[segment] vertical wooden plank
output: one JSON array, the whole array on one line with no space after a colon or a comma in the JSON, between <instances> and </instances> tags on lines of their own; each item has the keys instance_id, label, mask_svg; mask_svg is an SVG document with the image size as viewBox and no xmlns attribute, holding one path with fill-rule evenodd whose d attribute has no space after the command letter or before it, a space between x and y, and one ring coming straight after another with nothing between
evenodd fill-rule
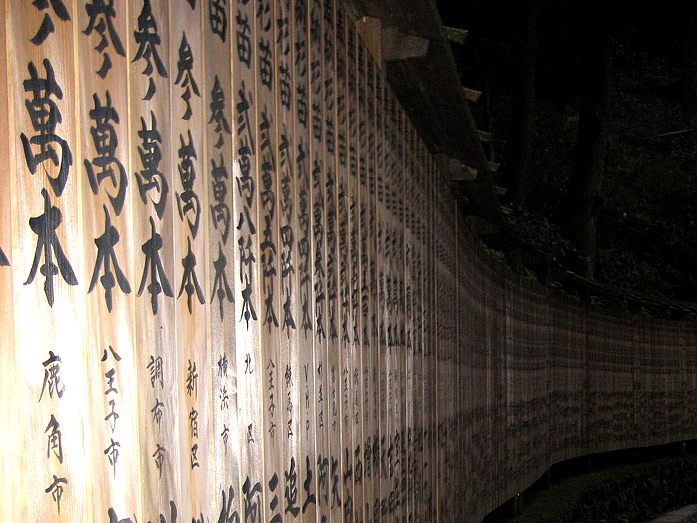
<instances>
[{"instance_id":1,"label":"vertical wooden plank","mask_svg":"<svg viewBox=\"0 0 697 523\"><path fill-rule=\"evenodd\" d=\"M424 418L424 362L425 340L424 294L425 224L425 206L424 187L426 172L426 151L423 143L416 135L416 159L415 172L412 181L412 188L414 211L414 229L416 233L414 248L414 309L415 326L414 396L414 479L413 483L414 497L414 520L423 520L424 450L423 442Z\"/></svg>"},{"instance_id":2,"label":"vertical wooden plank","mask_svg":"<svg viewBox=\"0 0 697 523\"><path fill-rule=\"evenodd\" d=\"M206 155L203 119L204 66L203 62L202 5L183 0L170 0L170 28L171 40L170 53L172 165L176 165L173 182L174 204L174 290L176 294L176 342L179 361L178 372L184 385L178 423L180 442L180 467L182 495L179 517L186 519L203 519L203 514L210 514L211 506L208 479L210 475L210 407L211 381L207 339L207 293L205 273L206 265L206 219L202 220L204 209L208 209L204 165Z\"/></svg>"},{"instance_id":3,"label":"vertical wooden plank","mask_svg":"<svg viewBox=\"0 0 697 523\"><path fill-rule=\"evenodd\" d=\"M457 334L456 329L457 309L456 302L457 298L456 291L457 287L456 264L456 219L455 215L456 203L449 193L447 183L444 179L443 188L447 206L447 214L448 236L446 246L448 265L448 296L449 302L447 319L448 323L447 333L448 339L448 385L448 413L445 430L448 449L448 464L446 472L448 478L457 477L457 464L456 429L457 409L456 396L458 385L458 379L456 363ZM458 481L446 480L448 504L448 518L456 517Z\"/></svg>"},{"instance_id":4,"label":"vertical wooden plank","mask_svg":"<svg viewBox=\"0 0 697 523\"><path fill-rule=\"evenodd\" d=\"M274 4L272 0L256 0L256 76L257 143L259 148L257 158L259 219L258 226L260 298L261 355L263 420L264 460L265 520L276 521L282 518L281 488L284 468L282 464L280 392L281 388L279 367L280 363L279 332L280 288L280 278L278 258L279 235L278 228L278 200L276 115L275 72Z\"/></svg>"},{"instance_id":5,"label":"vertical wooden plank","mask_svg":"<svg viewBox=\"0 0 697 523\"><path fill-rule=\"evenodd\" d=\"M374 197L376 213L376 249L378 290L377 309L378 325L377 342L379 377L379 415L377 416L379 432L375 443L379 458L378 474L379 486L376 490L376 501L379 518L387 517L387 506L390 478L386 460L387 440L389 436L388 400L390 396L390 379L389 349L387 343L387 330L389 322L387 303L386 217L387 213L385 200L386 192L385 186L386 182L387 156L385 90L384 91L385 78L381 71L376 77L375 95L376 99L376 188Z\"/></svg>"},{"instance_id":6,"label":"vertical wooden plank","mask_svg":"<svg viewBox=\"0 0 697 523\"><path fill-rule=\"evenodd\" d=\"M134 182L128 150L129 124L128 77L128 6L122 1L111 10L100 10L93 2L81 0L77 8L79 85L81 172L82 176L81 195L83 204L84 272L80 280L88 284L85 308L85 344L88 349L86 373L90 378L89 402L92 406L87 422L93 440L90 469L94 471L92 487L93 492L91 517L101 521L109 514L140 514L140 488L126 489L124 485L139 485L138 410L138 379L134 347L134 333L132 321L135 294L133 288L135 280L132 225L133 198L128 186Z\"/></svg>"},{"instance_id":7,"label":"vertical wooden plank","mask_svg":"<svg viewBox=\"0 0 697 523\"><path fill-rule=\"evenodd\" d=\"M393 231L395 248L394 257L394 282L393 286L394 296L395 324L394 340L396 348L397 398L397 414L396 433L394 442L395 452L395 462L397 471L395 495L396 517L401 520L407 516L405 499L406 493L406 466L405 451L407 395L406 390L406 379L407 365L405 335L405 309L404 258L405 254L404 229L404 219L405 207L404 203L405 153L404 132L405 112L395 97L396 108L395 115L396 119L395 138L396 154L393 175Z\"/></svg>"},{"instance_id":8,"label":"vertical wooden plank","mask_svg":"<svg viewBox=\"0 0 697 523\"><path fill-rule=\"evenodd\" d=\"M368 51L362 39L357 34L357 48L358 126L358 172L359 186L358 209L360 233L359 242L360 335L360 341L362 365L360 371L362 378L362 416L363 422L360 448L355 449L358 456L354 456L362 465L363 501L361 505L362 521L371 520L372 490L372 480L369 476L370 466L370 436L373 432L372 406L373 402L373 378L372 357L373 345L371 341L372 302L370 293L371 277L371 230L369 161L370 123L368 116L368 96L367 73Z\"/></svg>"},{"instance_id":9,"label":"vertical wooden plank","mask_svg":"<svg viewBox=\"0 0 697 523\"><path fill-rule=\"evenodd\" d=\"M353 310L351 304L351 207L349 181L349 99L348 84L350 72L348 57L348 28L350 22L342 5L338 3L336 16L337 36L336 44L337 82L337 118L338 182L339 246L339 267L341 366L341 419L342 424L341 445L342 451L340 476L344 521L353 521L353 449L352 445L353 409L352 352L351 348L353 336Z\"/></svg>"},{"instance_id":10,"label":"vertical wooden plank","mask_svg":"<svg viewBox=\"0 0 697 523\"><path fill-rule=\"evenodd\" d=\"M435 480L434 489L434 502L437 519L445 519L443 501L443 466L444 462L442 428L444 409L444 402L445 388L440 385L445 382L444 348L443 341L445 310L442 240L443 233L444 235L442 214L443 210L440 189L440 171L435 171L433 181L433 210L434 216L433 220L434 234L433 242L434 258L433 262L435 295L434 306L435 327L434 340L434 399L436 403L434 425L434 474Z\"/></svg>"},{"instance_id":11,"label":"vertical wooden plank","mask_svg":"<svg viewBox=\"0 0 697 523\"><path fill-rule=\"evenodd\" d=\"M426 301L428 310L425 316L429 322L428 333L428 347L427 379L424 395L429 398L428 407L425 411L426 427L425 431L427 455L424 459L428 461L427 470L428 484L426 488L425 496L426 510L425 514L427 520L437 518L437 477L436 428L437 418L436 337L437 333L436 322L436 295L437 297L435 266L435 240L436 232L435 221L436 213L434 184L435 186L435 163L431 157L429 168L428 180L426 185L427 191L427 207L428 211L427 226L428 231L427 238L427 297Z\"/></svg>"},{"instance_id":12,"label":"vertical wooden plank","mask_svg":"<svg viewBox=\"0 0 697 523\"><path fill-rule=\"evenodd\" d=\"M316 517L316 479L314 465L316 461L315 444L315 391L313 353L313 339L314 296L312 288L312 235L311 222L312 202L309 106L309 8L307 0L295 0L293 16L295 59L294 57L295 127L295 158L297 191L298 251L299 345L300 436L301 459L299 476L302 480L302 520L314 521Z\"/></svg>"},{"instance_id":13,"label":"vertical wooden plank","mask_svg":"<svg viewBox=\"0 0 697 523\"><path fill-rule=\"evenodd\" d=\"M324 500L328 507L330 521L341 521L340 489L341 437L340 391L341 387L341 345L340 341L341 325L339 296L340 284L339 279L338 220L338 170L337 137L337 90L335 0L325 0L323 9L324 111L325 161L326 181L325 189L326 229L326 254L327 270L326 274L328 355L327 359L328 429L328 468L325 468L326 482L325 492L329 497Z\"/></svg>"},{"instance_id":14,"label":"vertical wooden plank","mask_svg":"<svg viewBox=\"0 0 697 523\"><path fill-rule=\"evenodd\" d=\"M87 497L91 476L85 455L90 455L92 441L83 429L83 422L88 416L86 361L91 347L86 347L82 329L84 320L84 281L80 195L81 180L76 165L81 153L77 132L80 115L77 103L76 60L77 5L74 1L65 0L46 5L7 2L5 6L8 57L8 98L13 114L8 131L13 149L14 165L9 177L12 241L7 261L12 261L12 277L14 326L14 364L22 378L11 391L17 405L13 406L22 416L16 427L23 438L13 451L19 454L16 472L23 471L22 499L14 499L20 519L31 520L74 521L87 519L90 509Z\"/></svg>"},{"instance_id":15,"label":"vertical wooden plank","mask_svg":"<svg viewBox=\"0 0 697 523\"><path fill-rule=\"evenodd\" d=\"M261 147L257 134L257 118L260 111L257 98L257 65L256 4L247 0L239 0L234 18L235 45L232 56L235 133L235 159L233 165L235 184L234 202L236 258L234 263L238 269L239 286L235 289L237 370L238 380L238 420L240 427L240 469L242 520L263 518L265 503L263 447L264 420L262 402L263 377L265 366L261 356L260 330L263 314L261 298L259 237L263 226L259 219L258 200L261 187L257 161Z\"/></svg>"},{"instance_id":16,"label":"vertical wooden plank","mask_svg":"<svg viewBox=\"0 0 697 523\"><path fill-rule=\"evenodd\" d=\"M295 143L293 111L293 48L294 28L292 24L292 2L288 0L277 0L275 5L276 63L276 89L278 132L277 149L279 186L278 190L279 206L280 293L281 307L279 311L280 335L280 355L282 422L281 430L284 470L282 483L284 492L283 515L285 521L296 521L300 519L301 504L298 495L298 480L301 461L300 442L300 396L299 381L300 375L298 333L299 316L298 283L296 276L298 269L298 221L296 212L298 200L294 151Z\"/></svg>"},{"instance_id":17,"label":"vertical wooden plank","mask_svg":"<svg viewBox=\"0 0 697 523\"><path fill-rule=\"evenodd\" d=\"M7 500L26 500L26 485L24 481L18 481L16 475L22 464L21 458L24 448L24 439L23 426L25 402L17 400L16 393L23 390L20 369L20 355L16 352L15 337L15 314L13 274L15 270L13 263L13 241L15 236L12 215L13 188L17 184L11 175L2 175L0 179L0 308L3 312L0 321L0 352L2 356L4 375L0 383L0 406L5 414L1 426L5 441L0 448L0 459L4 465L0 477L0 481L4 488L4 495ZM8 168L9 173L17 172L17 161L16 150L12 145L15 138L15 114L14 101L11 97L9 79L12 75L10 53L14 52L14 46L10 46L8 38L9 20L5 3L0 4L4 16L0 23L0 41L5 52L0 53L0 99L2 104L0 111L0 163ZM0 503L0 518L5 521L20 520L22 516L23 503L17 502Z\"/></svg>"},{"instance_id":18,"label":"vertical wooden plank","mask_svg":"<svg viewBox=\"0 0 697 523\"><path fill-rule=\"evenodd\" d=\"M136 364L139 374L139 435L143 519L155 519L161 515L171 518L182 498L180 470L179 422L184 388L175 335L175 292L173 224L175 180L173 176L172 155L170 81L173 72L170 67L169 3L161 0L131 0L128 11L129 66L130 128L129 144L133 176L130 196L132 200L134 269Z\"/></svg>"},{"instance_id":19,"label":"vertical wooden plank","mask_svg":"<svg viewBox=\"0 0 697 523\"><path fill-rule=\"evenodd\" d=\"M310 106L311 138L310 145L312 192L312 275L314 294L314 314L313 319L314 341L315 417L316 483L317 518L321 520L328 518L328 504L329 488L327 471L329 467L327 397L327 300L326 279L327 267L326 244L326 213L325 209L326 171L324 160L325 145L324 118L324 101L323 6L321 0L309 0L310 32Z\"/></svg>"},{"instance_id":20,"label":"vertical wooden plank","mask_svg":"<svg viewBox=\"0 0 697 523\"><path fill-rule=\"evenodd\" d=\"M384 484L381 485L383 510L383 517L394 517L394 497L396 474L394 463L394 445L397 395L394 333L395 329L393 295L394 259L393 202L393 177L395 152L394 141L394 109L393 96L386 81L383 84L384 129L384 161L382 186L378 188L383 200L383 211L379 212L381 220L384 272L383 280L384 290L384 325L383 329L387 380L386 385L386 398L384 406L385 417L384 424L384 441L381 437L382 452L384 456Z\"/></svg>"},{"instance_id":21,"label":"vertical wooden plank","mask_svg":"<svg viewBox=\"0 0 697 523\"><path fill-rule=\"evenodd\" d=\"M205 209L208 247L207 266L207 293L210 309L208 314L211 380L211 432L212 477L210 482L214 501L212 513L224 522L233 521L241 515L240 452L241 427L238 421L238 366L236 346L236 316L234 300L236 289L239 284L237 277L239 266L235 266L234 230L237 217L233 213L234 184L232 178L235 121L233 117L234 94L232 90L231 59L233 55L233 18L232 3L225 0L216 0L205 3L203 29L205 65L205 86L202 90L206 128L206 149L204 168L208 205Z\"/></svg>"},{"instance_id":22,"label":"vertical wooden plank","mask_svg":"<svg viewBox=\"0 0 697 523\"><path fill-rule=\"evenodd\" d=\"M404 273L405 353L405 370L406 374L405 391L406 417L405 423L406 429L406 485L405 512L408 519L413 519L413 508L414 502L413 489L412 444L414 421L414 323L412 298L413 294L413 267L412 263L413 245L413 208L411 182L414 176L412 169L412 154L413 148L410 124L405 118L403 139L405 144L404 197Z\"/></svg>"},{"instance_id":23,"label":"vertical wooden plank","mask_svg":"<svg viewBox=\"0 0 697 523\"><path fill-rule=\"evenodd\" d=\"M362 371L360 291L360 240L361 236L360 219L359 141L358 74L358 37L354 24L347 22L347 85L349 172L348 188L349 204L350 292L351 324L351 342L352 428L352 439L351 450L353 457L352 479L353 483L353 520L358 522L363 520L363 471L361 449L363 438L363 403L362 394L363 378Z\"/></svg>"},{"instance_id":24,"label":"vertical wooden plank","mask_svg":"<svg viewBox=\"0 0 697 523\"><path fill-rule=\"evenodd\" d=\"M337 72L336 93L337 115L337 178L338 234L339 296L340 369L341 458L339 462L341 466L336 472L332 469L332 493L337 497L337 504L343 507L343 519L351 522L353 513L353 483L352 422L353 418L351 369L352 361L351 343L352 335L351 282L350 232L349 157L349 118L348 77L349 73L347 49L347 26L349 22L342 4L338 2L336 14L336 64Z\"/></svg>"},{"instance_id":25,"label":"vertical wooden plank","mask_svg":"<svg viewBox=\"0 0 697 523\"><path fill-rule=\"evenodd\" d=\"M367 85L366 92L367 114L366 130L367 136L367 173L368 177L366 201L367 226L368 258L369 270L367 274L367 282L362 286L367 287L368 301L366 323L368 324L366 336L368 340L369 354L367 366L369 370L371 383L368 399L367 418L370 425L369 429L364 431L366 435L364 447L364 465L369 486L366 490L369 494L365 502L366 512L366 521L379 521L379 493L380 489L379 470L379 434L380 396L379 391L380 377L378 339L379 326L377 313L378 307L377 220L377 190L376 167L377 142L376 119L376 76L379 72L372 56L367 53Z\"/></svg>"},{"instance_id":26,"label":"vertical wooden plank","mask_svg":"<svg viewBox=\"0 0 697 523\"><path fill-rule=\"evenodd\" d=\"M465 254L465 241L464 216L457 210L457 248L457 333L458 341L457 345L458 369L457 373L459 378L458 389L458 433L457 448L459 453L458 470L466 479L468 475L469 457L470 449L468 434L469 398L467 392L470 381L468 363L469 354L467 340L467 323L469 319L469 311L467 301L467 291L466 284L468 273L468 260ZM468 514L468 506L470 499L469 482L462 482L459 494L459 502L458 513L463 515Z\"/></svg>"}]
</instances>

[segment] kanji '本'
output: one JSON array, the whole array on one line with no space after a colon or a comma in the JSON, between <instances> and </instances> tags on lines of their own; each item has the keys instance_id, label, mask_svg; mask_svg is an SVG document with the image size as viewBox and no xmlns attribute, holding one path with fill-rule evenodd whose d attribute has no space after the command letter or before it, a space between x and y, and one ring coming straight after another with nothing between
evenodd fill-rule
<instances>
[{"instance_id":1,"label":"kanji '\u672c'","mask_svg":"<svg viewBox=\"0 0 697 523\"><path fill-rule=\"evenodd\" d=\"M143 272L137 296L140 296L145 288L149 273L151 282L147 288L152 297L152 306L153 314L157 314L158 308L158 295L163 292L167 297L173 297L173 293L165 273L160 256L159 252L162 247L163 243L162 237L156 231L154 221L151 216L149 219L151 226L151 238L142 246L142 250L146 257L145 259Z\"/></svg>"},{"instance_id":2,"label":"kanji '\u672c'","mask_svg":"<svg viewBox=\"0 0 697 523\"><path fill-rule=\"evenodd\" d=\"M94 240L97 247L97 257L88 292L90 294L96 285L102 265L104 269L103 275L99 280L105 292L105 298L107 307L110 313L112 308L112 298L111 291L117 282L121 291L125 294L129 294L131 290L128 280L119 267L114 248L119 241L119 232L111 223L111 219L106 206L104 206L105 218L105 230L103 235Z\"/></svg>"},{"instance_id":3,"label":"kanji '\u672c'","mask_svg":"<svg viewBox=\"0 0 697 523\"><path fill-rule=\"evenodd\" d=\"M29 223L31 229L38 236L35 254L28 278L23 284L27 285L32 283L36 275L41 257L43 252L44 263L41 267L41 274L45 277L44 290L48 303L52 308L54 301L54 286L53 279L59 272L68 285L78 285L77 280L70 264L61 247L56 231L62 220L61 210L51 204L46 188L41 190L44 201L44 213L37 217L30 218ZM56 264L52 261L55 252Z\"/></svg>"}]
</instances>

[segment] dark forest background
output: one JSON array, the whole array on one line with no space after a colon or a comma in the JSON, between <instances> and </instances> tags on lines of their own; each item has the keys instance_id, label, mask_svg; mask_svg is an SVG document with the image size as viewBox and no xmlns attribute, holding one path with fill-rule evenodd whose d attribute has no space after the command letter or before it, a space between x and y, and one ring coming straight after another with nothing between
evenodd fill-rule
<instances>
[{"instance_id":1,"label":"dark forest background","mask_svg":"<svg viewBox=\"0 0 697 523\"><path fill-rule=\"evenodd\" d=\"M477 128L494 133L492 143L484 145L491 159L502 164L495 176L496 184L507 189L503 200L507 226L529 250L549 263L568 268L588 279L652 296L697 302L697 117L696 2L673 0L645 5L637 2L573 2L569 0L525 0L515 3L498 0L475 0L466 2L437 2L444 25L471 31L464 44L451 43L463 86L484 92L479 102L471 105Z\"/></svg>"}]
</instances>

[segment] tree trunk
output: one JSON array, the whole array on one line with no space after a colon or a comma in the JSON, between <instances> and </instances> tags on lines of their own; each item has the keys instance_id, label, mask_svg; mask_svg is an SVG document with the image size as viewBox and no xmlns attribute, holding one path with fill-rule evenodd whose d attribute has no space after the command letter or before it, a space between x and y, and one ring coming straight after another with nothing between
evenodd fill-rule
<instances>
[{"instance_id":1,"label":"tree trunk","mask_svg":"<svg viewBox=\"0 0 697 523\"><path fill-rule=\"evenodd\" d=\"M605 158L610 89L610 73L609 30L607 20L602 20L602 9L592 9L593 3L586 8L585 21L581 25L587 38L581 62L581 100L575 157L568 189L568 231L571 239L579 249L580 259L574 268L583 275L593 279L596 244L596 229L599 193Z\"/></svg>"},{"instance_id":2,"label":"tree trunk","mask_svg":"<svg viewBox=\"0 0 697 523\"><path fill-rule=\"evenodd\" d=\"M512 204L519 207L524 207L528 196L532 188L531 171L533 141L534 137L535 101L536 67L537 33L537 21L538 15L537 0L527 0L520 5L522 22L519 36L516 40L518 49L513 85L508 157L505 177L509 187L509 198Z\"/></svg>"}]
</instances>

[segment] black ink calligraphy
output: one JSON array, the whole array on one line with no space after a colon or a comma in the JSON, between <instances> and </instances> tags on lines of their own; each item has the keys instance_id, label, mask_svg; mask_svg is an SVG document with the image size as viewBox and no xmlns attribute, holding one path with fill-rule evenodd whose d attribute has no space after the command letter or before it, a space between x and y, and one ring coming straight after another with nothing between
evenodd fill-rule
<instances>
[{"instance_id":1,"label":"black ink calligraphy","mask_svg":"<svg viewBox=\"0 0 697 523\"><path fill-rule=\"evenodd\" d=\"M68 142L55 133L57 124L62 122L62 116L55 102L52 98L63 99L63 93L55 78L53 67L48 59L43 59L43 65L47 78L39 78L37 70L33 62L29 62L28 69L30 78L23 82L24 91L31 94L33 98L25 100L25 104L35 135L29 138L22 132L20 136L27 166L32 175L36 173L37 167L49 159L54 166L59 167L57 175L53 177L46 171L52 190L56 196L60 197L65 189L73 159ZM55 149L51 144L56 144L60 150L60 160ZM38 153L34 154L34 146L38 146Z\"/></svg>"},{"instance_id":2,"label":"black ink calligraphy","mask_svg":"<svg viewBox=\"0 0 697 523\"><path fill-rule=\"evenodd\" d=\"M79 284L72 268L60 245L56 230L63 220L61 210L51 204L46 189L42 188L41 192L44 202L44 213L37 217L30 218L29 223L31 229L37 236L37 244L35 254L28 278L23 284L27 285L32 283L38 271L42 253L45 261L41 266L41 274L45 277L44 292L48 303L52 308L54 301L54 277L60 272L65 282L72 286ZM52 262L55 253L56 263Z\"/></svg>"}]
</instances>

